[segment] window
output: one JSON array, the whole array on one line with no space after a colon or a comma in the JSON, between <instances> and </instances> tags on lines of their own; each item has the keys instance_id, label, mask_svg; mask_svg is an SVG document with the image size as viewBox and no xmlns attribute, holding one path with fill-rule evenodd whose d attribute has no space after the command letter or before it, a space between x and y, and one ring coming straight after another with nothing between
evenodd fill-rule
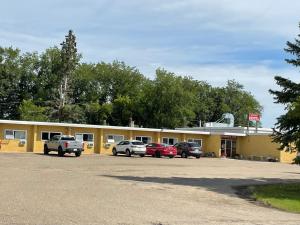
<instances>
[{"instance_id":1,"label":"window","mask_svg":"<svg viewBox=\"0 0 300 225\"><path fill-rule=\"evenodd\" d=\"M202 139L188 139L188 142L194 142L200 145L201 147L202 145Z\"/></svg>"},{"instance_id":2,"label":"window","mask_svg":"<svg viewBox=\"0 0 300 225\"><path fill-rule=\"evenodd\" d=\"M162 139L164 144L173 145L175 145L178 141L178 139L176 138L171 138L163 137Z\"/></svg>"},{"instance_id":3,"label":"window","mask_svg":"<svg viewBox=\"0 0 300 225\"><path fill-rule=\"evenodd\" d=\"M76 140L88 142L94 142L94 134L92 133L76 133L75 136Z\"/></svg>"},{"instance_id":4,"label":"window","mask_svg":"<svg viewBox=\"0 0 300 225\"><path fill-rule=\"evenodd\" d=\"M124 136L122 135L107 135L107 143L119 143L119 142L124 140Z\"/></svg>"},{"instance_id":5,"label":"window","mask_svg":"<svg viewBox=\"0 0 300 225\"><path fill-rule=\"evenodd\" d=\"M143 142L145 144L147 144L151 142L152 140L152 138L148 136L149 137L145 136L136 136L135 139L136 140Z\"/></svg>"},{"instance_id":6,"label":"window","mask_svg":"<svg viewBox=\"0 0 300 225\"><path fill-rule=\"evenodd\" d=\"M26 140L26 131L22 130L5 130L5 139L9 139L14 140L12 139L22 140Z\"/></svg>"},{"instance_id":7,"label":"window","mask_svg":"<svg viewBox=\"0 0 300 225\"><path fill-rule=\"evenodd\" d=\"M41 137L42 141L44 141L52 139L53 136L58 135L62 135L62 133L60 132L54 132L42 131L41 133Z\"/></svg>"}]
</instances>

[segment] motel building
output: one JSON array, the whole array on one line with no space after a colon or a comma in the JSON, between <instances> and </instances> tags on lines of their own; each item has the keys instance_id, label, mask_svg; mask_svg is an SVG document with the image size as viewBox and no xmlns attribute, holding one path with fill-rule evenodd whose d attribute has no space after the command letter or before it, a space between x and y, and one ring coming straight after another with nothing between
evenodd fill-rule
<instances>
[{"instance_id":1,"label":"motel building","mask_svg":"<svg viewBox=\"0 0 300 225\"><path fill-rule=\"evenodd\" d=\"M107 126L103 125L94 125L42 122L23 121L5 120L0 120L0 152L12 152L23 153L27 152L38 153L43 153L44 142L48 140L55 135L70 135L75 136L77 140L83 141L85 148L83 154L112 154L112 147L121 140L139 140L145 143L155 142L168 144L172 145L178 142L188 141L189 142L196 142L200 144L205 155L212 155L216 157L238 158L243 159L263 161L272 161L274 160L285 163L291 163L296 156L296 152L288 151L278 151L279 144L273 143L270 136L272 129L262 128L228 127L220 127L220 123L216 126L196 127L192 128L164 129L158 129L134 127Z\"/></svg>"}]
</instances>

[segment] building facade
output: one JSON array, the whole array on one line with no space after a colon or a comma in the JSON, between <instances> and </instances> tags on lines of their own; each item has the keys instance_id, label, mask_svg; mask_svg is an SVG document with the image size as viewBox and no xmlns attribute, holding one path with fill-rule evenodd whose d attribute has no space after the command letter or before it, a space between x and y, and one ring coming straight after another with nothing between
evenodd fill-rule
<instances>
[{"instance_id":1,"label":"building facade","mask_svg":"<svg viewBox=\"0 0 300 225\"><path fill-rule=\"evenodd\" d=\"M75 136L77 140L82 140L85 144L84 154L111 154L113 146L121 140L140 140L146 143L154 142L170 144L174 144L181 141L198 142L202 147L205 154L212 155L219 157L225 157L258 160L264 160L272 159L287 163L291 163L296 156L296 152L278 150L278 144L272 142L270 135L271 129L246 130L246 128L220 128L216 129L200 128L178 129L173 130L169 129L160 129L95 125L59 123L23 121L0 120L0 152L24 152L43 153L44 142L53 136L59 134Z\"/></svg>"}]
</instances>

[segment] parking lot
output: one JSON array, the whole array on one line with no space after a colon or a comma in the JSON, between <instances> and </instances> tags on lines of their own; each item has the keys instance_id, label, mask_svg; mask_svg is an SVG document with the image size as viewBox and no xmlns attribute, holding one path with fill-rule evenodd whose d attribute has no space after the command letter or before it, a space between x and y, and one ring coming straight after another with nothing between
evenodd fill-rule
<instances>
[{"instance_id":1,"label":"parking lot","mask_svg":"<svg viewBox=\"0 0 300 225\"><path fill-rule=\"evenodd\" d=\"M219 224L300 224L300 215L289 213L266 207L260 206L250 201L236 196L234 186L280 182L300 181L300 166L277 163L258 162L223 159L196 158L183 159L179 158L171 159L167 158L137 157L120 157L93 155L85 155L79 158L71 157L65 157L61 158L54 155L46 156L39 154L10 154L0 153L0 224L123 224Z\"/></svg>"}]
</instances>

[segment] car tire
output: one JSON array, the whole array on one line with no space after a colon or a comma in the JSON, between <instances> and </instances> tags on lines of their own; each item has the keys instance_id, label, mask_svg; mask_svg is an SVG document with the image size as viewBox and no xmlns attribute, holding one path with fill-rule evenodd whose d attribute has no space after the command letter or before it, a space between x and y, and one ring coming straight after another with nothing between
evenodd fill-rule
<instances>
[{"instance_id":1,"label":"car tire","mask_svg":"<svg viewBox=\"0 0 300 225\"><path fill-rule=\"evenodd\" d=\"M140 157L144 157L146 155L144 154L140 154Z\"/></svg>"},{"instance_id":2,"label":"car tire","mask_svg":"<svg viewBox=\"0 0 300 225\"><path fill-rule=\"evenodd\" d=\"M155 157L158 158L162 157L161 156L161 153L158 151L155 152Z\"/></svg>"},{"instance_id":3,"label":"car tire","mask_svg":"<svg viewBox=\"0 0 300 225\"><path fill-rule=\"evenodd\" d=\"M131 153L129 149L126 149L126 155L127 157L131 157Z\"/></svg>"},{"instance_id":4,"label":"car tire","mask_svg":"<svg viewBox=\"0 0 300 225\"><path fill-rule=\"evenodd\" d=\"M200 155L195 157L198 159L200 158Z\"/></svg>"},{"instance_id":5,"label":"car tire","mask_svg":"<svg viewBox=\"0 0 300 225\"><path fill-rule=\"evenodd\" d=\"M114 156L118 156L116 155L118 154L116 148L113 148L112 152Z\"/></svg>"},{"instance_id":6,"label":"car tire","mask_svg":"<svg viewBox=\"0 0 300 225\"><path fill-rule=\"evenodd\" d=\"M80 157L82 152L80 151L76 152L75 151L75 156L78 157Z\"/></svg>"},{"instance_id":7,"label":"car tire","mask_svg":"<svg viewBox=\"0 0 300 225\"><path fill-rule=\"evenodd\" d=\"M182 159L183 158L187 158L187 154L184 150L181 154Z\"/></svg>"},{"instance_id":8,"label":"car tire","mask_svg":"<svg viewBox=\"0 0 300 225\"><path fill-rule=\"evenodd\" d=\"M44 155L48 155L49 154L49 150L47 146L48 145L44 145Z\"/></svg>"},{"instance_id":9,"label":"car tire","mask_svg":"<svg viewBox=\"0 0 300 225\"><path fill-rule=\"evenodd\" d=\"M59 147L58 150L58 155L59 157L63 157L64 155L64 153L62 147Z\"/></svg>"}]
</instances>

